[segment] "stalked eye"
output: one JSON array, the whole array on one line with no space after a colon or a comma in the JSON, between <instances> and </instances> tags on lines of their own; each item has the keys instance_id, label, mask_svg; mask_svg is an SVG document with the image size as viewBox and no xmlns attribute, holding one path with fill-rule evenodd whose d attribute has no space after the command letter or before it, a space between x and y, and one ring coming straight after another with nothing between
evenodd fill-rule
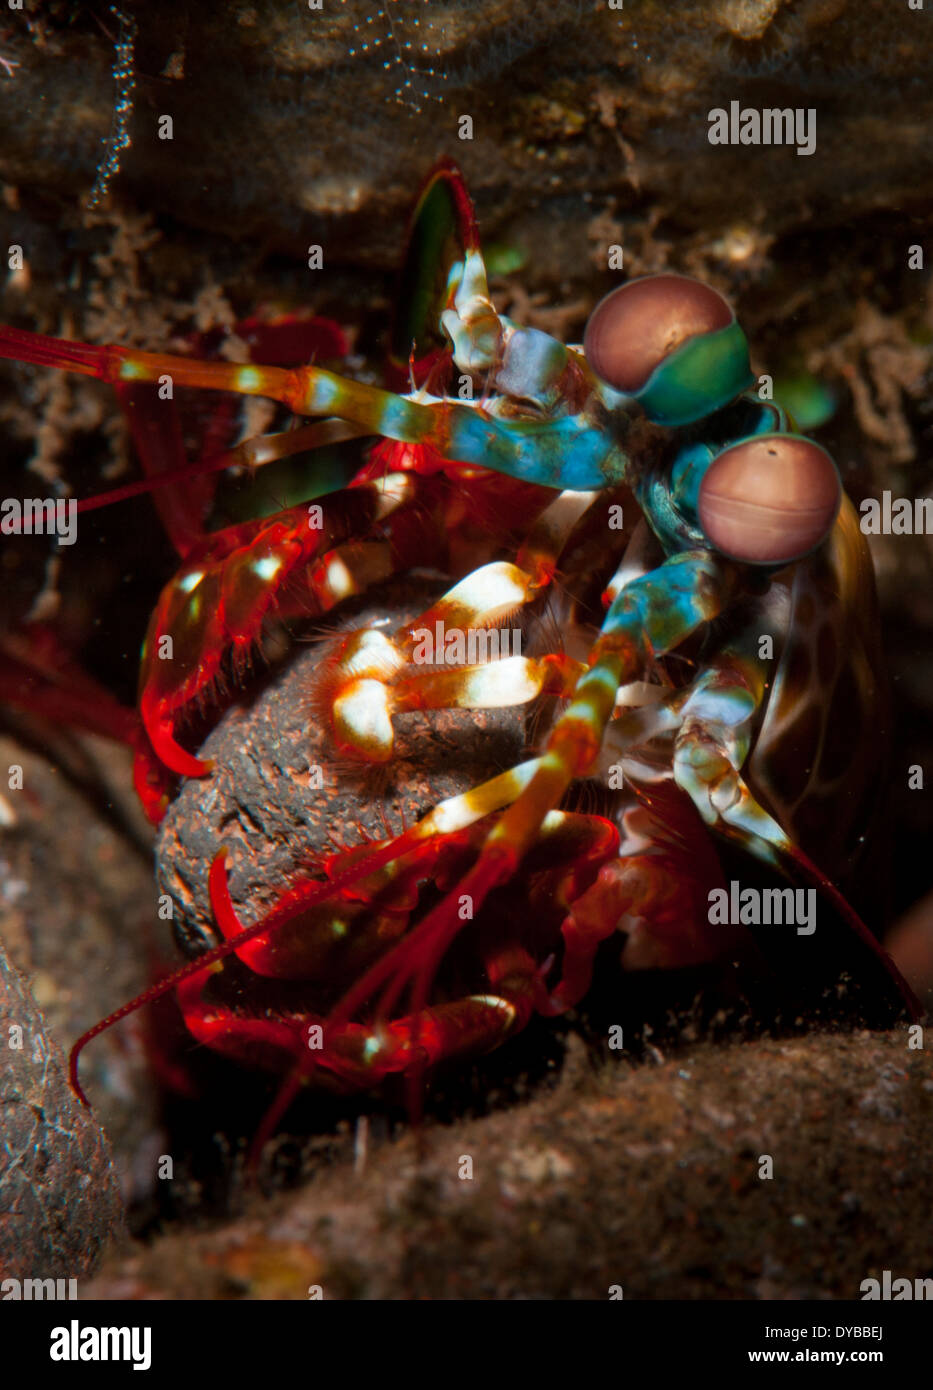
<instances>
[{"instance_id":1,"label":"stalked eye","mask_svg":"<svg viewBox=\"0 0 933 1390\"><path fill-rule=\"evenodd\" d=\"M608 385L637 399L651 421L670 426L686 425L717 410L747 389L752 381L746 338L726 300L703 282L680 275L664 274L633 280L610 293L596 306L584 332L584 352L593 371Z\"/></svg>"},{"instance_id":2,"label":"stalked eye","mask_svg":"<svg viewBox=\"0 0 933 1390\"><path fill-rule=\"evenodd\" d=\"M713 546L725 555L748 564L779 565L800 559L823 541L833 526L842 497L841 481L833 459L823 448L805 437L782 434L755 436L727 448L712 461L700 485L697 511L702 529Z\"/></svg>"}]
</instances>

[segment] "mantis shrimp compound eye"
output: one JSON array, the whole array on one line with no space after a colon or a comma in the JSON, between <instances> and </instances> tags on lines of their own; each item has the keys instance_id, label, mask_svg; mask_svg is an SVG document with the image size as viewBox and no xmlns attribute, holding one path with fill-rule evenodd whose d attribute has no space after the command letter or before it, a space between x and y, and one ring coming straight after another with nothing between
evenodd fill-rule
<instances>
[{"instance_id":1,"label":"mantis shrimp compound eye","mask_svg":"<svg viewBox=\"0 0 933 1390\"><path fill-rule=\"evenodd\" d=\"M611 292L598 304L589 319L584 336L584 353L594 372L610 386L635 398L652 421L667 426L687 425L722 407L750 386L752 379L746 338L726 300L716 291L696 279L673 274L662 274L634 280Z\"/></svg>"},{"instance_id":2,"label":"mantis shrimp compound eye","mask_svg":"<svg viewBox=\"0 0 933 1390\"><path fill-rule=\"evenodd\" d=\"M841 502L842 488L835 462L823 448L805 437L770 433L741 441L720 453L710 465L699 487L698 512L700 523L709 541L724 555L746 563L767 565L784 564L800 559L824 540L834 523Z\"/></svg>"}]
</instances>

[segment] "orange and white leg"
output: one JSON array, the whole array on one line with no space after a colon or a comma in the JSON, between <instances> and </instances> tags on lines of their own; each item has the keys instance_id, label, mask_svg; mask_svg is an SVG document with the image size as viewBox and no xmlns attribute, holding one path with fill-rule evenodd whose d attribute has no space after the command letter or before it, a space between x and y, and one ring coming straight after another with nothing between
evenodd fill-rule
<instances>
[{"instance_id":1,"label":"orange and white leg","mask_svg":"<svg viewBox=\"0 0 933 1390\"><path fill-rule=\"evenodd\" d=\"M675 781L688 794L705 822L751 851L758 858L781 869L793 847L789 836L756 800L740 773L750 750L754 721L765 694L765 680L761 665L728 650L720 655L696 681L682 709L682 722L675 741L673 764Z\"/></svg>"},{"instance_id":2,"label":"orange and white leg","mask_svg":"<svg viewBox=\"0 0 933 1390\"><path fill-rule=\"evenodd\" d=\"M536 658L501 654L501 641L490 640L505 623L536 598L554 575L562 547L593 500L592 493L564 492L539 517L514 564L498 560L475 570L423 613L392 635L371 628L357 630L342 638L321 667L317 695L329 719L334 743L342 753L372 762L389 762L394 750L394 714L438 708L498 708L527 703L541 693L569 696L585 667L559 653ZM492 647L497 659L485 660Z\"/></svg>"}]
</instances>

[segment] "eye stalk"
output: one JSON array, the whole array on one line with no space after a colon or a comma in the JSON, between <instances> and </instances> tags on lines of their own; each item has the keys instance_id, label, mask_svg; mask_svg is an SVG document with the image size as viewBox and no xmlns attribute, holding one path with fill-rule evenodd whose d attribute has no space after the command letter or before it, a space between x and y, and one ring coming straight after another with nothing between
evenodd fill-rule
<instances>
[{"instance_id":1,"label":"eye stalk","mask_svg":"<svg viewBox=\"0 0 933 1390\"><path fill-rule=\"evenodd\" d=\"M697 509L701 527L711 544L725 556L745 563L774 566L792 563L812 551L829 535L841 504L842 484L833 458L822 447L806 437L783 434L757 435L728 447L712 461L700 485Z\"/></svg>"},{"instance_id":2,"label":"eye stalk","mask_svg":"<svg viewBox=\"0 0 933 1390\"><path fill-rule=\"evenodd\" d=\"M584 333L584 352L593 371L608 385L635 398L652 421L669 426L687 425L712 413L738 396L752 384L747 341L730 305L719 293L696 279L674 274L660 274L631 281L608 294L594 309Z\"/></svg>"}]
</instances>

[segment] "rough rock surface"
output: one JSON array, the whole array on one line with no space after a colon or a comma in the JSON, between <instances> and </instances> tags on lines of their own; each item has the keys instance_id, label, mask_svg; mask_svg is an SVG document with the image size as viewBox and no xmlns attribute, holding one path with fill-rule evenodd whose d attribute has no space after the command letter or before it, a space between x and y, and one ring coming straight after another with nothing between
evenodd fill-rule
<instances>
[{"instance_id":1,"label":"rough rock surface","mask_svg":"<svg viewBox=\"0 0 933 1390\"><path fill-rule=\"evenodd\" d=\"M495 775L522 759L525 719L522 709L420 712L396 717L396 754L388 770L355 768L335 758L321 714L315 711L314 684L327 644L319 641L299 651L265 686L231 708L205 741L201 755L216 763L210 779L186 781L160 828L156 850L158 886L173 899L176 930L182 942L212 944L215 939L207 889L208 869L221 846L228 850L229 892L245 926L253 924L267 907L313 868L317 857L368 839L381 840L412 824L439 801ZM395 629L430 605L449 586L406 580L382 587L378 605L368 597L357 604L355 617L341 610L341 627L352 628L380 624Z\"/></svg>"},{"instance_id":2,"label":"rough rock surface","mask_svg":"<svg viewBox=\"0 0 933 1390\"><path fill-rule=\"evenodd\" d=\"M123 1233L122 1205L106 1138L90 1112L81 1105L68 1086L66 1060L29 987L10 962L0 942L0 1217L0 1279L75 1279L92 1271L105 1247Z\"/></svg>"},{"instance_id":3,"label":"rough rock surface","mask_svg":"<svg viewBox=\"0 0 933 1390\"><path fill-rule=\"evenodd\" d=\"M427 5L325 4L318 10L263 0L198 5L174 0L158 6L126 4L137 23L135 108L118 189L157 198L165 210L199 225L297 250L322 239L340 260L392 261L411 192L411 170L456 151L474 188L503 226L518 214L530 233L563 224L572 206L580 229L558 257L569 271L586 253L586 222L607 204L624 216L664 206L687 228L766 221L770 233L798 224L803 210L816 226L899 202L926 203L933 163L928 133L933 107L927 76L933 39L930 11L844 0L693 0L675 5L634 0L621 9L563 0L533 6L511 0L433 0ZM60 196L83 195L93 182L114 106L113 46L89 14L76 17L70 4L34 5L8 19L4 53L15 61L16 117L5 132L0 177ZM745 105L818 109L818 159L780 148L760 152L768 170L753 201L734 198L747 169L747 147L723 147L710 174L707 112L734 99ZM172 139L158 132L163 117L172 116ZM473 118L470 139L460 139L464 114ZM903 119L904 88L911 93L909 119ZM899 122L897 141L888 138L894 112ZM538 248L550 265L557 247ZM42 99L55 86L55 106Z\"/></svg>"},{"instance_id":4,"label":"rough rock surface","mask_svg":"<svg viewBox=\"0 0 933 1390\"><path fill-rule=\"evenodd\" d=\"M84 744L65 733L56 744L59 766L9 738L0 735L0 766L5 771L0 836L0 937L13 963L29 982L60 1056L83 1032L146 987L153 962L172 945L156 914L157 895L131 798L129 758L124 750L99 740ZM156 1092L137 1017L95 1040L82 1057L81 1076L96 1122L104 1125L114 1148L126 1198L145 1192L155 1178ZM6 789L11 770L22 769L22 789Z\"/></svg>"},{"instance_id":5,"label":"rough rock surface","mask_svg":"<svg viewBox=\"0 0 933 1390\"><path fill-rule=\"evenodd\" d=\"M168 1235L132 1257L113 1261L81 1292L90 1298L307 1298L313 1284L328 1298L608 1298L611 1285L622 1285L625 1299L858 1299L860 1282L886 1268L912 1278L929 1272L933 1255L931 1224L917 1215L928 1208L928 1156L933 1140L933 1079L928 1050L910 1050L905 1028L888 1034L822 1034L723 1046L696 1045L641 1067L614 1053L594 1073L574 1046L553 1089L490 1117L424 1131L421 1153L410 1131L365 1153L358 1131L355 1159L348 1139L330 1166L299 1191L247 1203L241 1215L211 1231Z\"/></svg>"}]
</instances>

